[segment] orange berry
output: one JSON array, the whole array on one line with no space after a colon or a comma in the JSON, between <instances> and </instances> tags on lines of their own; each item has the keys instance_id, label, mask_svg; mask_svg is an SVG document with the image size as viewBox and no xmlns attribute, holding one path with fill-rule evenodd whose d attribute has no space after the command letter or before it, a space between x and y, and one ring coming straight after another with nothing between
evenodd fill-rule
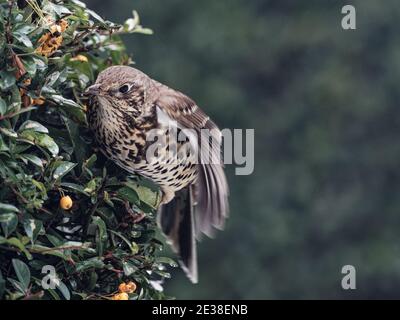
<instances>
[{"instance_id":1,"label":"orange berry","mask_svg":"<svg viewBox=\"0 0 400 320\"><path fill-rule=\"evenodd\" d=\"M133 293L136 289L136 284L134 282L130 281L129 283L121 283L119 286L119 292L122 293Z\"/></svg>"},{"instance_id":2,"label":"orange berry","mask_svg":"<svg viewBox=\"0 0 400 320\"><path fill-rule=\"evenodd\" d=\"M121 283L118 288L120 293L123 293L127 291L127 287L126 283Z\"/></svg>"},{"instance_id":3,"label":"orange berry","mask_svg":"<svg viewBox=\"0 0 400 320\"><path fill-rule=\"evenodd\" d=\"M115 294L112 298L112 300L129 300L129 297L127 293L123 292L121 293Z\"/></svg>"},{"instance_id":4,"label":"orange berry","mask_svg":"<svg viewBox=\"0 0 400 320\"><path fill-rule=\"evenodd\" d=\"M31 78L25 78L27 79L23 80L23 83L25 86L29 86L31 83Z\"/></svg>"},{"instance_id":5,"label":"orange berry","mask_svg":"<svg viewBox=\"0 0 400 320\"><path fill-rule=\"evenodd\" d=\"M60 200L60 206L63 210L67 210L71 209L71 208L73 204L73 202L70 196L63 196Z\"/></svg>"},{"instance_id":6,"label":"orange berry","mask_svg":"<svg viewBox=\"0 0 400 320\"><path fill-rule=\"evenodd\" d=\"M38 97L40 98L33 99L32 104L35 105L43 105L45 103L45 99L42 97Z\"/></svg>"},{"instance_id":7,"label":"orange berry","mask_svg":"<svg viewBox=\"0 0 400 320\"><path fill-rule=\"evenodd\" d=\"M128 293L132 293L135 292L137 287L135 283L131 281L126 285L126 286L128 290Z\"/></svg>"}]
</instances>

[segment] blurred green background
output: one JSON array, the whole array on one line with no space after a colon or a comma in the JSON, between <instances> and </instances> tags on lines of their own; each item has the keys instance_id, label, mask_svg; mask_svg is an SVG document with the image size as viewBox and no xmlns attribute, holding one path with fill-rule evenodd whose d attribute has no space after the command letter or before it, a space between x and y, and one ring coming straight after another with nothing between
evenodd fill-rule
<instances>
[{"instance_id":1,"label":"blurred green background","mask_svg":"<svg viewBox=\"0 0 400 320\"><path fill-rule=\"evenodd\" d=\"M155 30L153 36L136 36L124 38L138 68L153 77L191 96L223 128L255 128L255 172L249 176L235 176L233 165L227 168L231 192L231 214L224 232L219 232L214 240L204 239L199 246L200 284L192 285L178 269L166 285L166 291L180 299L225 299L388 298L400 298L400 142L399 78L400 74L400 8L397 0L322 1L234 0L88 0L87 4L108 19L122 23L134 8L139 12L142 24ZM357 9L357 31L341 29L341 7L349 2ZM341 267L347 264L354 265L357 271L357 290L344 291L341 287Z\"/></svg>"}]
</instances>

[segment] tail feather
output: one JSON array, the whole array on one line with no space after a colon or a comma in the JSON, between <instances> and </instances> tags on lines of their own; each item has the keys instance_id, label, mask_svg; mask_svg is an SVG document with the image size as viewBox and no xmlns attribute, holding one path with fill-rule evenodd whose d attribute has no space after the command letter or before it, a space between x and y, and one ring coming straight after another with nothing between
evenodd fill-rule
<instances>
[{"instance_id":1,"label":"tail feather","mask_svg":"<svg viewBox=\"0 0 400 320\"><path fill-rule=\"evenodd\" d=\"M197 181L188 187L176 192L175 197L168 203L161 206L158 216L158 222L162 232L166 235L167 241L180 259L180 264L182 268L193 283L197 283L198 279L196 239L200 240L202 232L212 238L216 229L222 230L229 210L228 201L228 186L222 165L214 164L205 165L199 164L199 175Z\"/></svg>"},{"instance_id":2,"label":"tail feather","mask_svg":"<svg viewBox=\"0 0 400 320\"><path fill-rule=\"evenodd\" d=\"M186 188L177 192L175 198L168 203L162 206L158 215L158 223L162 231L167 236L167 241L171 246L173 250L180 258L180 264L190 280L194 283L198 283L197 258L197 251L195 237L195 232L192 200L192 196L189 188Z\"/></svg>"},{"instance_id":3,"label":"tail feather","mask_svg":"<svg viewBox=\"0 0 400 320\"><path fill-rule=\"evenodd\" d=\"M223 170L223 166L218 164L210 164L206 165L202 164L199 167L199 176L197 182L193 185L196 205L195 208L195 214L196 238L200 240L202 232L203 233L210 237L214 237L215 229L222 230L229 212L228 197L229 191L225 175Z\"/></svg>"}]
</instances>

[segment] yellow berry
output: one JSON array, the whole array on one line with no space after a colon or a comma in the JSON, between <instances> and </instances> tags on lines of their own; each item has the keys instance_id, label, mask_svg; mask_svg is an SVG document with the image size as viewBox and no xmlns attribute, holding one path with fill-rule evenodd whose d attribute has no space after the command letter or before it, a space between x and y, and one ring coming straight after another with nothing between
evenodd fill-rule
<instances>
[{"instance_id":1,"label":"yellow berry","mask_svg":"<svg viewBox=\"0 0 400 320\"><path fill-rule=\"evenodd\" d=\"M73 202L70 196L63 196L60 200L60 207L65 210L67 210L71 209L71 208L73 204Z\"/></svg>"},{"instance_id":2,"label":"yellow berry","mask_svg":"<svg viewBox=\"0 0 400 320\"><path fill-rule=\"evenodd\" d=\"M79 54L80 55L76 55L76 56L71 58L70 61L88 62L88 58L86 56Z\"/></svg>"}]
</instances>

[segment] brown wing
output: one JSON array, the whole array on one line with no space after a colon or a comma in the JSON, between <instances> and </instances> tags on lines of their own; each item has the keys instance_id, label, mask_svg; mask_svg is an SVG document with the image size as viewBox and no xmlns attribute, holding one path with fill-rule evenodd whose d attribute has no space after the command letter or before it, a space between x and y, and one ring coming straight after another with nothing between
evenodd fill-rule
<instances>
[{"instance_id":1,"label":"brown wing","mask_svg":"<svg viewBox=\"0 0 400 320\"><path fill-rule=\"evenodd\" d=\"M198 144L200 147L200 160L198 165L199 175L198 179L191 187L193 193L195 209L195 223L196 237L199 239L201 232L209 236L213 236L213 227L219 229L223 229L225 219L228 214L228 185L221 161L214 163L215 159L220 159L221 149L221 132L212 120L198 107L194 101L185 95L179 92L162 85L160 85L155 103L165 114L184 128L195 129L198 134ZM209 129L213 138L212 143L207 139L201 139L201 129ZM213 162L209 163L201 150L211 150Z\"/></svg>"}]
</instances>

